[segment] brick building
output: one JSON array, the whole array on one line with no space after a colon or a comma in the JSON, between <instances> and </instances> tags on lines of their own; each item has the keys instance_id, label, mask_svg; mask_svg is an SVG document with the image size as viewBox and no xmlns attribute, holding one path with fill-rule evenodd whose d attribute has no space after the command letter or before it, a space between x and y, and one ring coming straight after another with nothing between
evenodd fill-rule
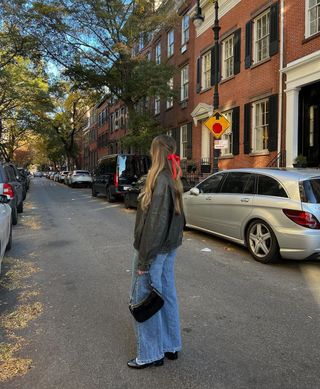
<instances>
[{"instance_id":1,"label":"brick building","mask_svg":"<svg viewBox=\"0 0 320 389\"><path fill-rule=\"evenodd\" d=\"M298 153L306 155L310 166L318 166L320 154L319 128L320 35L320 0L219 0L220 47L219 54L219 86L220 104L219 108L231 122L231 127L223 137L228 147L222 150L219 159L219 169L238 167L260 167L286 163L290 166ZM149 58L159 63L166 61L175 65L178 70L170 83L177 92L176 97L164 101L156 97L150 103L156 117L164 128L176 139L183 166L195 166L198 172L211 172L213 167L213 137L203 123L213 112L213 89L215 73L214 64L215 54L212 28L214 21L214 4L209 0L200 1L204 23L196 29L191 21L197 10L197 0L176 0L176 9L180 20L173 30L157 32L149 44L138 48ZM109 118L104 128L99 121L97 133L104 137L96 155L100 158L104 153L122 152L120 140L127 133L127 113L121 102L104 102ZM95 138L91 137L91 154L94 150Z\"/></svg>"},{"instance_id":2,"label":"brick building","mask_svg":"<svg viewBox=\"0 0 320 389\"><path fill-rule=\"evenodd\" d=\"M308 165L319 167L320 163L320 0L292 0L285 1L284 14L284 36L285 44L281 69L284 79L285 94L284 99L284 112L286 120L285 131L283 142L287 151L287 164L291 165L295 157L299 154L306 156Z\"/></svg>"}]
</instances>

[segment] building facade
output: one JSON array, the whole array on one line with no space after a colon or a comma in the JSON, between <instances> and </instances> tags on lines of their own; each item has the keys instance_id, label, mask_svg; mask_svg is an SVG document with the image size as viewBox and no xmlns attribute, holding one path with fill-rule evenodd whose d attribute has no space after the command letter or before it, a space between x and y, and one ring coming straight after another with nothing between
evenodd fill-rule
<instances>
[{"instance_id":1,"label":"building facade","mask_svg":"<svg viewBox=\"0 0 320 389\"><path fill-rule=\"evenodd\" d=\"M149 59L159 63L165 62L175 65L177 72L169 84L176 92L175 97L164 100L156 96L149 104L156 118L164 129L176 139L183 168L200 174L212 172L214 155L214 138L204 124L213 112L213 98L215 78L218 73L220 110L232 124L223 136L225 148L220 151L218 163L220 169L242 167L291 166L298 154L305 155L309 166L319 166L320 153L319 117L320 111L320 0L219 0L219 22L220 28L219 51L215 52L213 32L214 16L214 3L209 0L200 1L201 10L204 20L201 26L195 27L192 22L197 10L198 2L194 0L178 0L175 5L180 21L171 29L157 32L149 43L137 48ZM118 101L104 101L97 107L98 124L92 123L90 134L97 132L97 139L90 135L89 155L96 147L96 155L89 157L91 164L103 155L133 150L123 150L121 140L128 132L128 120L126 108ZM216 55L218 57L219 69L214 68ZM109 119L99 119L100 115Z\"/></svg>"}]
</instances>

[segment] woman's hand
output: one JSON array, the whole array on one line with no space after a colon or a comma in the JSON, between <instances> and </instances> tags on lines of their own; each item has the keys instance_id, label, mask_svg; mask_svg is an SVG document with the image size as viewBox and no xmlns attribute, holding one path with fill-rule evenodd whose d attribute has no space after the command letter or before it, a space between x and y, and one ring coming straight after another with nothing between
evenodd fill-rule
<instances>
[{"instance_id":1,"label":"woman's hand","mask_svg":"<svg viewBox=\"0 0 320 389\"><path fill-rule=\"evenodd\" d=\"M137 269L137 273L139 276L149 272L146 271L138 270Z\"/></svg>"}]
</instances>

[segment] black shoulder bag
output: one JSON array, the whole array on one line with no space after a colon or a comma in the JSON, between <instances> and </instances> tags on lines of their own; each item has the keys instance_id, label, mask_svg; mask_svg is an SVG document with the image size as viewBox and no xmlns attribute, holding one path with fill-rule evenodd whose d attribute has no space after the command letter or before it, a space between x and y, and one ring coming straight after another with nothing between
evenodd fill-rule
<instances>
[{"instance_id":1,"label":"black shoulder bag","mask_svg":"<svg viewBox=\"0 0 320 389\"><path fill-rule=\"evenodd\" d=\"M132 304L132 296L129 304L129 309L135 320L141 323L147 320L160 310L164 304L164 300L161 294L157 289L153 287L151 280L150 274L149 273L150 281L150 291L149 295L140 302L136 304ZM137 276L134 287L135 287L139 276Z\"/></svg>"}]
</instances>

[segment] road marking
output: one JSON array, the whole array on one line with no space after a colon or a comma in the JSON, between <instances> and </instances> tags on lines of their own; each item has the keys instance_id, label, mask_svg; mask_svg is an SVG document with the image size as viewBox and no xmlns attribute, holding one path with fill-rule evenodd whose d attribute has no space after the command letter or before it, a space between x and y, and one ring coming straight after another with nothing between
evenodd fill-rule
<instances>
[{"instance_id":1,"label":"road marking","mask_svg":"<svg viewBox=\"0 0 320 389\"><path fill-rule=\"evenodd\" d=\"M301 271L304 277L305 278L310 290L319 306L320 306L320 290L319 286L320 282L320 267L315 265L309 265L307 266L300 266Z\"/></svg>"},{"instance_id":2,"label":"road marking","mask_svg":"<svg viewBox=\"0 0 320 389\"><path fill-rule=\"evenodd\" d=\"M111 208L119 207L121 205L119 204L114 204L116 205L111 205L95 209L94 210L96 211L103 210Z\"/></svg>"}]
</instances>

